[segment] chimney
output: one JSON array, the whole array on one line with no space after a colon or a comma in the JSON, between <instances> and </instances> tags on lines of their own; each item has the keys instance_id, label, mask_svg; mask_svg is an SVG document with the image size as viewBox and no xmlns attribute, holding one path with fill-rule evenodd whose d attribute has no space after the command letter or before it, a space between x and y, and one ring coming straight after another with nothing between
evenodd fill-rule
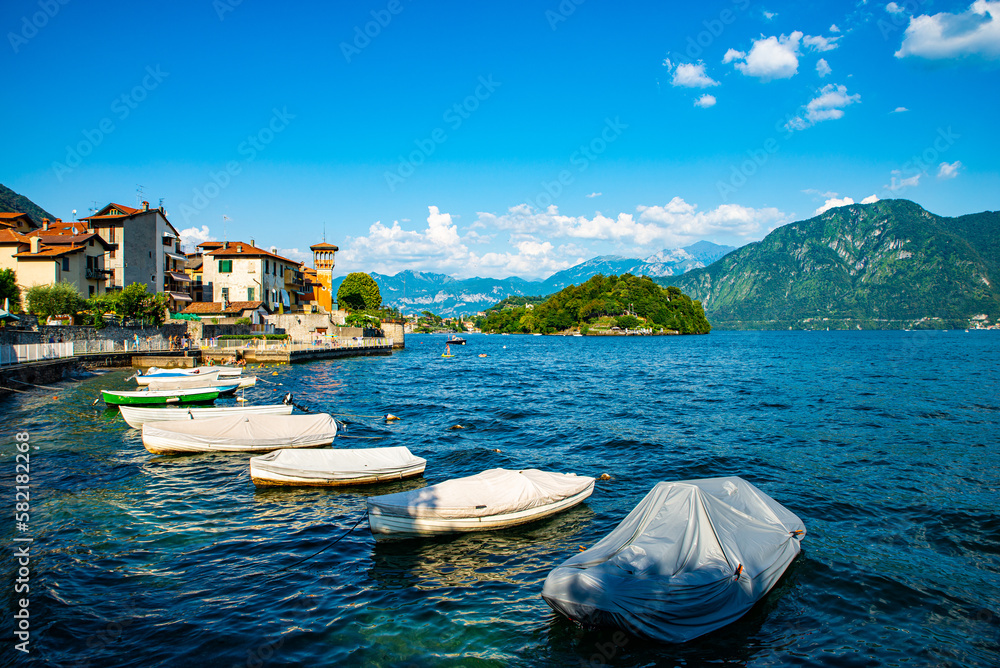
<instances>
[{"instance_id":1,"label":"chimney","mask_svg":"<svg viewBox=\"0 0 1000 668\"><path fill-rule=\"evenodd\" d=\"M148 211L149 209L149 202L147 201L143 201L142 204L142 210L144 211Z\"/></svg>"},{"instance_id":2,"label":"chimney","mask_svg":"<svg viewBox=\"0 0 1000 668\"><path fill-rule=\"evenodd\" d=\"M38 236L32 236L30 239L30 251L32 254L36 254L39 252L40 244L40 240Z\"/></svg>"},{"instance_id":3,"label":"chimney","mask_svg":"<svg viewBox=\"0 0 1000 668\"><path fill-rule=\"evenodd\" d=\"M224 241L222 247L224 249L228 249L229 245L229 243L228 241Z\"/></svg>"},{"instance_id":4,"label":"chimney","mask_svg":"<svg viewBox=\"0 0 1000 668\"><path fill-rule=\"evenodd\" d=\"M250 242L250 246L253 247L255 247L255 240L251 238Z\"/></svg>"},{"instance_id":5,"label":"chimney","mask_svg":"<svg viewBox=\"0 0 1000 668\"><path fill-rule=\"evenodd\" d=\"M43 218L42 221L43 227L43 231L47 231L49 230L50 222L48 218Z\"/></svg>"},{"instance_id":6,"label":"chimney","mask_svg":"<svg viewBox=\"0 0 1000 668\"><path fill-rule=\"evenodd\" d=\"M63 221L59 218L58 217L55 219L55 223L57 224L61 224Z\"/></svg>"}]
</instances>

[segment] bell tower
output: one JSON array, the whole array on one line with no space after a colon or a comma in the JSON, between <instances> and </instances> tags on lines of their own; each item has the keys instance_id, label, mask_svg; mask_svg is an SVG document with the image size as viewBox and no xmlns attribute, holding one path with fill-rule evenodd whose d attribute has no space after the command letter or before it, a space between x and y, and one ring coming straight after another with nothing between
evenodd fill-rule
<instances>
[{"instance_id":1,"label":"bell tower","mask_svg":"<svg viewBox=\"0 0 1000 668\"><path fill-rule=\"evenodd\" d=\"M313 261L321 287L315 289L317 300L320 306L328 312L333 311L332 276L335 265L335 255L340 247L324 242L310 247L313 253Z\"/></svg>"}]
</instances>

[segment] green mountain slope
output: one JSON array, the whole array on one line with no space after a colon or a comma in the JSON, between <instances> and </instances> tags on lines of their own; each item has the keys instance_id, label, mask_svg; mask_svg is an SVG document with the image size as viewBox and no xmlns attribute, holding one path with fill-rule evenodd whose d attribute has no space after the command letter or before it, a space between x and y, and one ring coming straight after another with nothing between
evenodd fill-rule
<instances>
[{"instance_id":1,"label":"green mountain slope","mask_svg":"<svg viewBox=\"0 0 1000 668\"><path fill-rule=\"evenodd\" d=\"M892 329L926 327L969 327L971 317L986 314L991 324L1000 319L1000 212L987 212L954 218L936 216L908 200L885 200L872 204L847 206L830 210L814 218L780 227L761 241L743 247L707 267L656 281L665 285L675 285L702 302L710 322L719 329L852 328Z\"/></svg>"},{"instance_id":2,"label":"green mountain slope","mask_svg":"<svg viewBox=\"0 0 1000 668\"><path fill-rule=\"evenodd\" d=\"M29 215L40 225L43 218L55 219L55 217L37 205L29 199L0 184L0 212L25 213Z\"/></svg>"}]
</instances>

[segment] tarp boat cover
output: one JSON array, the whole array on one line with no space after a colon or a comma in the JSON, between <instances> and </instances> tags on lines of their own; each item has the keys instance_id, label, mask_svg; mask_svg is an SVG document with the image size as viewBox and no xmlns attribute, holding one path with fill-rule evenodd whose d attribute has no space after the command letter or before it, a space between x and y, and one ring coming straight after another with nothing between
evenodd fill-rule
<instances>
[{"instance_id":1,"label":"tarp boat cover","mask_svg":"<svg viewBox=\"0 0 1000 668\"><path fill-rule=\"evenodd\" d=\"M180 378L174 378L163 380L153 379L147 385L148 389L152 391L186 389L200 387L223 388L236 388L253 386L256 382L256 376L244 377L219 377L215 378L209 377L191 376Z\"/></svg>"},{"instance_id":2,"label":"tarp boat cover","mask_svg":"<svg viewBox=\"0 0 1000 668\"><path fill-rule=\"evenodd\" d=\"M196 374L192 373L183 373L163 370L155 373L148 372L142 375L136 375L135 380L138 386L147 386L154 382L183 381L187 380L194 381L205 381L214 380L220 377L220 369L207 369Z\"/></svg>"},{"instance_id":3,"label":"tarp boat cover","mask_svg":"<svg viewBox=\"0 0 1000 668\"><path fill-rule=\"evenodd\" d=\"M146 422L186 420L208 419L241 414L260 414L291 415L293 408L291 404L276 404L274 405L226 407L196 408L147 408L136 406L120 406L119 409L126 422L131 426L138 429Z\"/></svg>"},{"instance_id":4,"label":"tarp boat cover","mask_svg":"<svg viewBox=\"0 0 1000 668\"><path fill-rule=\"evenodd\" d=\"M570 558L547 575L541 596L559 613L588 625L618 627L662 642L685 642L737 620L770 590L800 550L805 527L801 520L759 489L739 477L720 478L658 483L613 531L589 549Z\"/></svg>"},{"instance_id":5,"label":"tarp boat cover","mask_svg":"<svg viewBox=\"0 0 1000 668\"><path fill-rule=\"evenodd\" d=\"M402 479L419 475L425 470L426 460L415 456L405 446L365 449L324 449L280 450L250 459L250 473L252 481L258 486L283 485L311 485L318 486L363 484Z\"/></svg>"},{"instance_id":6,"label":"tarp boat cover","mask_svg":"<svg viewBox=\"0 0 1000 668\"><path fill-rule=\"evenodd\" d=\"M501 469L491 469L476 475L452 480L412 491L367 498L370 526L373 534L427 535L469 531L498 529L534 521L577 505L593 492L594 478L532 469L516 471Z\"/></svg>"},{"instance_id":7,"label":"tarp boat cover","mask_svg":"<svg viewBox=\"0 0 1000 668\"><path fill-rule=\"evenodd\" d=\"M171 454L195 452L266 452L280 448L302 448L315 447L332 444L337 432L336 420L328 414L319 413L304 415L233 415L202 420L185 420L145 423L142 427L142 441L147 450L156 454Z\"/></svg>"}]
</instances>

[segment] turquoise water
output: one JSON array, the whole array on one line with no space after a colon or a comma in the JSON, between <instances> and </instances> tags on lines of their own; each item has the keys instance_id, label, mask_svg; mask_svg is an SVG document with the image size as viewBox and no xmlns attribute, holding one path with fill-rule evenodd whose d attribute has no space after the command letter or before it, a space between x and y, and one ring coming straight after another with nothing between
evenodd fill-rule
<instances>
[{"instance_id":1,"label":"turquoise water","mask_svg":"<svg viewBox=\"0 0 1000 668\"><path fill-rule=\"evenodd\" d=\"M254 489L243 455L152 456L119 416L90 405L101 388L126 386L121 370L48 392L0 400L4 434L0 467L8 513L2 529L8 547L15 536L32 536L30 662L40 665L346 665L401 666L663 665L994 666L1000 664L1000 455L1000 332L960 332L718 332L702 337L626 338L472 336L443 360L444 336L415 335L392 357L351 358L269 369L247 396L264 403L290 389L300 405L352 416L341 447L406 446L429 461L424 479L350 491ZM538 594L549 570L609 532L657 481L740 474L803 518L808 530L802 552L773 591L741 621L682 646L659 645L606 630L583 630L552 612ZM365 494L394 492L494 467L551 469L595 476L610 473L585 504L547 521L512 530L433 540L375 544L364 522L333 547L303 562L363 518ZM19 534L13 525L14 430L31 434L31 531ZM8 612L15 607L13 548L0 556ZM8 643L2 653L4 665L27 663ZM403 418L390 424L373 417L390 412ZM11 639L11 615L4 615L3 636Z\"/></svg>"}]
</instances>

